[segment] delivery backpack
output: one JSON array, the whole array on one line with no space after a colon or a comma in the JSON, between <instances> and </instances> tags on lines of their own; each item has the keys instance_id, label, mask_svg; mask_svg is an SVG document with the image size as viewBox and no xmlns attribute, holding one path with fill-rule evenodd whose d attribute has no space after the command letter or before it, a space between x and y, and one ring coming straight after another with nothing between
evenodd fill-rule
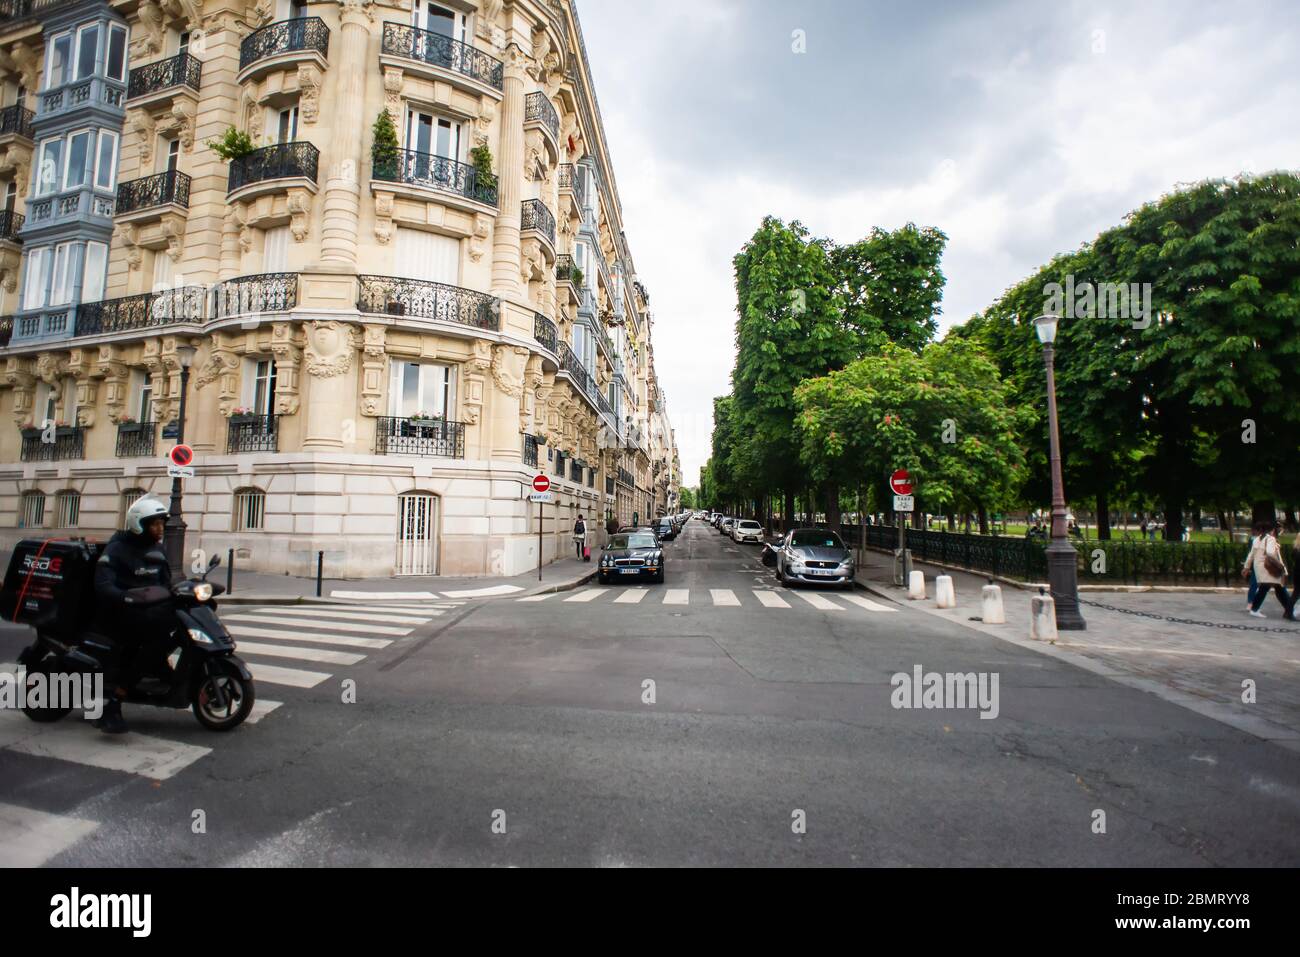
<instances>
[{"instance_id":1,"label":"delivery backpack","mask_svg":"<svg viewBox=\"0 0 1300 957\"><path fill-rule=\"evenodd\" d=\"M0 619L30 626L57 636L71 637L88 625L94 614L94 570L104 545L79 539L24 539L15 546L0 591Z\"/></svg>"}]
</instances>

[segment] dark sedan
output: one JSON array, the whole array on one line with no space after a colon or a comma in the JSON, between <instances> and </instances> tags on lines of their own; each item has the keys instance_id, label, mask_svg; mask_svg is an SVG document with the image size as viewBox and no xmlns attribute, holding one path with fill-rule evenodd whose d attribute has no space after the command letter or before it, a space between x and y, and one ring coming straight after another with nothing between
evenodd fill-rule
<instances>
[{"instance_id":1,"label":"dark sedan","mask_svg":"<svg viewBox=\"0 0 1300 957\"><path fill-rule=\"evenodd\" d=\"M655 523L656 535L661 540L672 540L676 538L678 533L678 528L671 519L665 517L657 519Z\"/></svg>"},{"instance_id":2,"label":"dark sedan","mask_svg":"<svg viewBox=\"0 0 1300 957\"><path fill-rule=\"evenodd\" d=\"M607 584L613 580L641 580L647 577L658 583L664 582L665 568L664 553L653 533L649 532L615 533L602 549L598 570L598 579L601 584Z\"/></svg>"},{"instance_id":3,"label":"dark sedan","mask_svg":"<svg viewBox=\"0 0 1300 957\"><path fill-rule=\"evenodd\" d=\"M776 576L783 586L797 582L820 584L833 584L848 589L853 589L855 570L853 553L844 544L837 533L825 529L806 528L792 530L776 547Z\"/></svg>"}]
</instances>

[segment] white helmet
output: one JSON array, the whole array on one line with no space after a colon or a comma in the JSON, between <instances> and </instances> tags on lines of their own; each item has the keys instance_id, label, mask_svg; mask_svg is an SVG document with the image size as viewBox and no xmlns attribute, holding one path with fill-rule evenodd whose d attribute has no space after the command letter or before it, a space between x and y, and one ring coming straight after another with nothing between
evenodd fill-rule
<instances>
[{"instance_id":1,"label":"white helmet","mask_svg":"<svg viewBox=\"0 0 1300 957\"><path fill-rule=\"evenodd\" d=\"M152 519L160 517L165 519L170 516L167 507L159 500L147 497L142 497L133 503L127 510L125 523L127 531L137 535L143 534L143 524Z\"/></svg>"}]
</instances>

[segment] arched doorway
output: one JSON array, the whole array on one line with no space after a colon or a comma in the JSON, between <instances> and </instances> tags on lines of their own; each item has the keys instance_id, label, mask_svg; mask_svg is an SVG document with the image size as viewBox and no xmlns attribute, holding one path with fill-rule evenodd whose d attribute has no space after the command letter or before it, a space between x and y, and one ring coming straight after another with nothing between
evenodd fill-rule
<instances>
[{"instance_id":1,"label":"arched doorway","mask_svg":"<svg viewBox=\"0 0 1300 957\"><path fill-rule=\"evenodd\" d=\"M439 525L438 496L429 493L414 491L399 496L399 511L397 532L395 574L401 576L430 575L438 574L438 531Z\"/></svg>"}]
</instances>

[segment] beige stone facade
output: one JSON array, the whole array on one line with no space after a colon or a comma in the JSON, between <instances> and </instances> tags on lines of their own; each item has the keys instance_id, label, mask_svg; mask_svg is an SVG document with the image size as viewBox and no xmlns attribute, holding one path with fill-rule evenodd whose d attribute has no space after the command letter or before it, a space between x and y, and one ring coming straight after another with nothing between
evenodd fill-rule
<instances>
[{"instance_id":1,"label":"beige stone facade","mask_svg":"<svg viewBox=\"0 0 1300 957\"><path fill-rule=\"evenodd\" d=\"M0 443L0 547L30 535L107 535L136 494L170 495L165 462L186 381L184 438L195 449L197 476L184 482L189 549L237 553L241 567L308 575L323 550L327 576L511 575L537 566L538 511L526 492L538 470L552 477L558 504L547 506L542 560L566 553L574 517L641 521L676 508L678 457L654 369L648 296L633 264L575 10L558 1L409 3L147 0L98 5L130 26L130 45L111 234L101 298L71 302L67 334L49 334L26 277L40 234L0 240L0 308L11 318L0 333ZM9 105L21 86L39 121L51 58L38 23L0 20L0 75ZM41 142L0 133L0 185L16 183L16 213L31 212ZM232 129L248 134L255 152L227 162L208 146ZM386 110L397 132L397 156L374 154L375 124Z\"/></svg>"}]
</instances>

